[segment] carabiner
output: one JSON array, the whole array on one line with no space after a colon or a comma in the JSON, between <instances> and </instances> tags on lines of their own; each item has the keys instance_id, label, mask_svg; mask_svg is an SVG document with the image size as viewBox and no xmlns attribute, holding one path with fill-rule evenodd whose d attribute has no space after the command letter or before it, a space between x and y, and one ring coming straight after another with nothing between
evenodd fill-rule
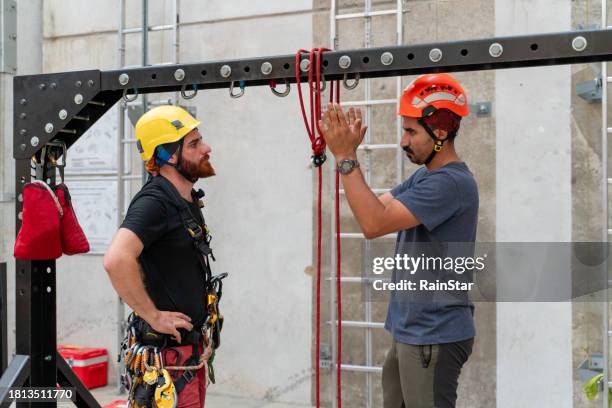
<instances>
[{"instance_id":1,"label":"carabiner","mask_svg":"<svg viewBox=\"0 0 612 408\"><path fill-rule=\"evenodd\" d=\"M134 93L132 97L128 97L127 93L129 89L125 88L123 92L123 100L128 103L136 100L138 96L138 91L135 87L134 89Z\"/></svg>"},{"instance_id":2,"label":"carabiner","mask_svg":"<svg viewBox=\"0 0 612 408\"><path fill-rule=\"evenodd\" d=\"M290 85L287 79L284 80L285 86L285 90L281 92L277 91L276 88L276 84L271 81L270 85L271 91L272 89L273 94L279 97L285 97L290 94L290 89L291 91Z\"/></svg>"},{"instance_id":3,"label":"carabiner","mask_svg":"<svg viewBox=\"0 0 612 408\"><path fill-rule=\"evenodd\" d=\"M353 79L353 83L349 84L348 81L348 74L344 74L343 82L343 86L348 90L352 90L356 88L359 83L360 76L359 73L356 73L354 78Z\"/></svg>"},{"instance_id":4,"label":"carabiner","mask_svg":"<svg viewBox=\"0 0 612 408\"><path fill-rule=\"evenodd\" d=\"M322 73L321 75L320 80L320 86L319 90L320 92L324 92L326 89L326 84L325 77Z\"/></svg>"},{"instance_id":5,"label":"carabiner","mask_svg":"<svg viewBox=\"0 0 612 408\"><path fill-rule=\"evenodd\" d=\"M236 94L234 94L234 85L235 81L232 81L230 85L230 97L235 98L239 98L243 96L245 91L245 82L242 80L239 82L240 92Z\"/></svg>"},{"instance_id":6,"label":"carabiner","mask_svg":"<svg viewBox=\"0 0 612 408\"><path fill-rule=\"evenodd\" d=\"M187 88L188 85L186 84L184 85L183 85L180 92L182 97L187 100L193 99L197 94L198 92L197 86L196 84L192 84L193 93L189 94L189 95L185 92Z\"/></svg>"}]
</instances>

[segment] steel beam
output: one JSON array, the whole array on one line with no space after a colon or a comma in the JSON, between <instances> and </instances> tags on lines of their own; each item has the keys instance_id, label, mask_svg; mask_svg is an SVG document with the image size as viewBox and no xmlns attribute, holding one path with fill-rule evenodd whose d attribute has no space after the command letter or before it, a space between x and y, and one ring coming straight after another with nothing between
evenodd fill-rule
<instances>
[{"instance_id":1,"label":"steel beam","mask_svg":"<svg viewBox=\"0 0 612 408\"><path fill-rule=\"evenodd\" d=\"M63 387L75 387L76 395L75 405L79 407L100 408L100 404L95 399L91 393L76 375L68 364L58 352L56 357L57 365L58 383Z\"/></svg>"},{"instance_id":2,"label":"steel beam","mask_svg":"<svg viewBox=\"0 0 612 408\"><path fill-rule=\"evenodd\" d=\"M273 81L295 83L295 55L275 56L184 64L162 65L103 71L94 70L23 76L14 78L14 130L15 134L14 157L18 159L29 158L46 143L54 139L65 140L69 147L105 112L123 95L129 95L184 90L222 88L240 84L245 87L267 85ZM322 72L327 80L351 79L358 75L363 78L409 75L431 72L471 71L581 63L612 60L612 30L591 30L510 37L503 37L453 42L325 52L322 63ZM350 65L340 65L341 57L350 58ZM270 70L264 69L264 63Z\"/></svg>"},{"instance_id":3,"label":"steel beam","mask_svg":"<svg viewBox=\"0 0 612 408\"><path fill-rule=\"evenodd\" d=\"M7 401L9 390L14 387L20 387L24 385L29 375L30 361L29 356L16 354L11 363L3 373L0 379L0 408L7 408L12 404Z\"/></svg>"}]
</instances>

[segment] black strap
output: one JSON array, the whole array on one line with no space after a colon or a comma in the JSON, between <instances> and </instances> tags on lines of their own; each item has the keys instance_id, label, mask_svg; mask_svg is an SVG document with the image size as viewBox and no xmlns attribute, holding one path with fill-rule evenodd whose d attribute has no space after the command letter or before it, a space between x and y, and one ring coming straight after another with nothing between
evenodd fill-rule
<instances>
[{"instance_id":1,"label":"black strap","mask_svg":"<svg viewBox=\"0 0 612 408\"><path fill-rule=\"evenodd\" d=\"M180 394L184 387L188 384L195 378L197 374L195 370L184 370L182 375L174 383L177 394ZM192 365L197 365L199 362L198 345L193 344L192 347L192 355L188 359L184 361L181 365L187 366Z\"/></svg>"},{"instance_id":2,"label":"black strap","mask_svg":"<svg viewBox=\"0 0 612 408\"><path fill-rule=\"evenodd\" d=\"M432 130L425 122L421 117L417 121L426 131L429 136L433 139L435 145L430 154L423 164L428 165L433 159L435 155L442 147L444 143L444 140L439 139ZM435 148L438 147L438 150Z\"/></svg>"},{"instance_id":3,"label":"black strap","mask_svg":"<svg viewBox=\"0 0 612 408\"><path fill-rule=\"evenodd\" d=\"M196 220L187 203L180 195L172 183L162 176L156 176L159 180L159 185L166 194L171 197L173 204L176 208L187 231L194 241L194 247L197 253L197 257L202 268L206 293L208 293L209 288L212 277L212 274L208 258L210 255L214 260L214 256L209 245L210 241L210 237L205 229L205 220L200 210L200 215L203 220L201 224ZM203 321L194 323L194 327L199 327L206 321L207 315L204 314ZM192 196L197 196L198 193L192 190Z\"/></svg>"},{"instance_id":4,"label":"black strap","mask_svg":"<svg viewBox=\"0 0 612 408\"><path fill-rule=\"evenodd\" d=\"M197 177L195 178L186 173L182 165L182 153L184 142L184 138L178 142L177 164L170 163L166 161L164 164L168 165L175 168L183 177L193 183L195 183L198 179Z\"/></svg>"},{"instance_id":5,"label":"black strap","mask_svg":"<svg viewBox=\"0 0 612 408\"><path fill-rule=\"evenodd\" d=\"M185 226L189 232L189 225L194 226L191 228L199 227L201 231L200 225L196 220L191 211L187 203L182 198L172 183L162 176L149 177L141 190L135 196L133 200L135 200L142 195L147 185L155 180L159 182L159 186L171 199L171 201L176 208ZM202 253L194 241L194 245L198 251L198 258L203 269L204 275L204 283L207 292L212 273L206 256L206 262ZM174 299L161 278L155 274L150 274L158 281L174 307L178 311L178 304ZM205 312L202 318L203 320L194 323L194 328L193 332L199 333L199 329L203 325L207 318L207 313ZM200 197L200 193L196 192L192 190L192 196L196 199ZM202 219L202 225L206 225L203 215L199 212ZM210 251L212 257L212 251L208 245L209 240L205 245ZM203 230L202 234L207 234Z\"/></svg>"}]
</instances>

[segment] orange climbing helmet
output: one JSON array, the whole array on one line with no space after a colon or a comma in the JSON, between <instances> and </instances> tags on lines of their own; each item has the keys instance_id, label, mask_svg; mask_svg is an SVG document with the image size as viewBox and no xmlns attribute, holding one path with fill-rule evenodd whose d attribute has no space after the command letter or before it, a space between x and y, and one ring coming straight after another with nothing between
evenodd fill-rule
<instances>
[{"instance_id":1,"label":"orange climbing helmet","mask_svg":"<svg viewBox=\"0 0 612 408\"><path fill-rule=\"evenodd\" d=\"M445 108L458 115L464 117L469 115L469 109L466 95L460 84L450 75L442 73L421 75L417 78L404 89L400 102L399 115L408 117L421 118L427 117L433 114L436 110Z\"/></svg>"}]
</instances>

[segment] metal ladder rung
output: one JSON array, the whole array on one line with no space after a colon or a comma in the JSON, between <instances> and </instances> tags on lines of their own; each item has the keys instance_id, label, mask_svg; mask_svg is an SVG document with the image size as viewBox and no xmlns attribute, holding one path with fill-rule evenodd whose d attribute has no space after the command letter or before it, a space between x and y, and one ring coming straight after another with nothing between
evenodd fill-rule
<instances>
[{"instance_id":1,"label":"metal ladder rung","mask_svg":"<svg viewBox=\"0 0 612 408\"><path fill-rule=\"evenodd\" d=\"M608 76L607 78L607 82L610 83L612 82L612 77Z\"/></svg>"},{"instance_id":2,"label":"metal ladder rung","mask_svg":"<svg viewBox=\"0 0 612 408\"><path fill-rule=\"evenodd\" d=\"M366 366L358 365L340 364L341 370L348 371L361 372L378 373L382 373L382 367Z\"/></svg>"},{"instance_id":3,"label":"metal ladder rung","mask_svg":"<svg viewBox=\"0 0 612 408\"><path fill-rule=\"evenodd\" d=\"M612 229L608 229L607 231L608 235L612 235Z\"/></svg>"},{"instance_id":4,"label":"metal ladder rung","mask_svg":"<svg viewBox=\"0 0 612 408\"><path fill-rule=\"evenodd\" d=\"M126 65L120 68L121 69L130 69L143 68L143 65L139 64L135 64L131 65ZM157 66L159 65L163 66L170 65L175 65L175 63L171 62L162 62L154 64Z\"/></svg>"},{"instance_id":5,"label":"metal ladder rung","mask_svg":"<svg viewBox=\"0 0 612 408\"><path fill-rule=\"evenodd\" d=\"M365 236L361 233L340 233L340 237L342 238L355 239L365 239ZM378 238L389 239L393 239L397 238L395 233L391 234L388 234Z\"/></svg>"},{"instance_id":6,"label":"metal ladder rung","mask_svg":"<svg viewBox=\"0 0 612 408\"><path fill-rule=\"evenodd\" d=\"M345 327L369 328L377 328L384 329L384 323L380 322L376 322L356 321L349 321L343 320L342 322L342 326ZM327 320L327 324L331 324L332 322ZM338 325L338 321L335 321L335 324Z\"/></svg>"},{"instance_id":7,"label":"metal ladder rung","mask_svg":"<svg viewBox=\"0 0 612 408\"><path fill-rule=\"evenodd\" d=\"M91 172L89 173L66 173L66 177L75 178L75 179L84 178L98 178L115 177L122 180L138 180L142 179L142 175L137 175L125 174L121 176L116 173L118 172Z\"/></svg>"},{"instance_id":8,"label":"metal ladder rung","mask_svg":"<svg viewBox=\"0 0 612 408\"><path fill-rule=\"evenodd\" d=\"M124 144L133 144L137 143L137 140L135 139L122 139L121 143L122 142Z\"/></svg>"},{"instance_id":9,"label":"metal ladder rung","mask_svg":"<svg viewBox=\"0 0 612 408\"><path fill-rule=\"evenodd\" d=\"M371 189L371 191L375 194L384 194L391 191L391 189L389 188L379 188L375 189ZM344 189L340 189L340 194L343 195L345 194L345 190ZM608 179L611 180L612 180L612 179Z\"/></svg>"},{"instance_id":10,"label":"metal ladder rung","mask_svg":"<svg viewBox=\"0 0 612 408\"><path fill-rule=\"evenodd\" d=\"M158 31L172 30L175 26L171 24L169 25L165 25L149 26L148 30L149 32ZM136 27L134 28L129 28L122 30L122 34L140 33L143 31L143 27Z\"/></svg>"},{"instance_id":11,"label":"metal ladder rung","mask_svg":"<svg viewBox=\"0 0 612 408\"><path fill-rule=\"evenodd\" d=\"M391 282L391 278L384 278L364 277L341 277L340 279L342 283L362 283L373 282L377 280L384 282ZM335 278L328 277L324 280L329 281L334 281L337 279Z\"/></svg>"},{"instance_id":12,"label":"metal ladder rung","mask_svg":"<svg viewBox=\"0 0 612 408\"><path fill-rule=\"evenodd\" d=\"M341 102L341 106L367 106L378 105L391 104L395 105L399 102L395 99L381 99L379 100L357 101L353 101Z\"/></svg>"},{"instance_id":13,"label":"metal ladder rung","mask_svg":"<svg viewBox=\"0 0 612 408\"><path fill-rule=\"evenodd\" d=\"M608 127L607 130L608 133L612 133L612 127Z\"/></svg>"},{"instance_id":14,"label":"metal ladder rung","mask_svg":"<svg viewBox=\"0 0 612 408\"><path fill-rule=\"evenodd\" d=\"M120 177L121 180L142 180L143 176L141 175L125 175Z\"/></svg>"},{"instance_id":15,"label":"metal ladder rung","mask_svg":"<svg viewBox=\"0 0 612 408\"><path fill-rule=\"evenodd\" d=\"M377 16L389 15L393 15L398 13L398 9L394 9L390 10L383 10L367 12L353 13L335 15L335 19L338 20L350 19L359 18L367 18Z\"/></svg>"},{"instance_id":16,"label":"metal ladder rung","mask_svg":"<svg viewBox=\"0 0 612 408\"><path fill-rule=\"evenodd\" d=\"M367 150L365 151L374 150L395 149L399 147L399 145L397 144L363 144L358 147L358 150Z\"/></svg>"}]
</instances>

